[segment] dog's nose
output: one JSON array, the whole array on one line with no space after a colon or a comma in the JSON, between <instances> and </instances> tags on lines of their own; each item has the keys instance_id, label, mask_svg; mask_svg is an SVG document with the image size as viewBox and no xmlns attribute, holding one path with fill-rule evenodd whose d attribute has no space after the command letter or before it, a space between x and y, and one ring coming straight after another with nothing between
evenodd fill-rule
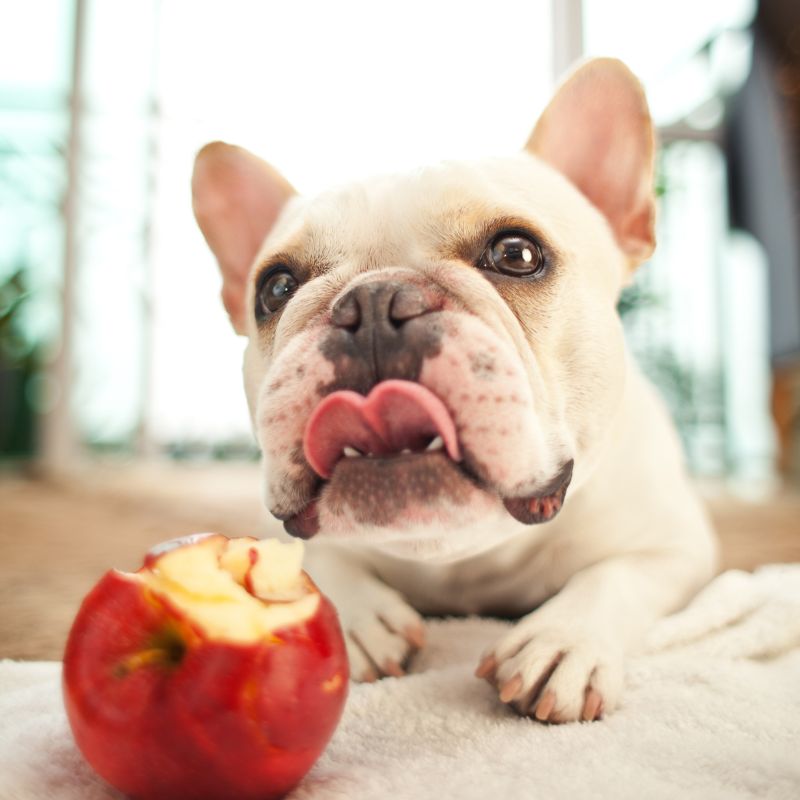
<instances>
[{"instance_id":1,"label":"dog's nose","mask_svg":"<svg viewBox=\"0 0 800 800\"><path fill-rule=\"evenodd\" d=\"M331 330L324 343L322 353L335 364L337 388L348 388L366 395L376 383L386 379L417 380L423 360L438 352L442 330L436 319L443 303L436 293L403 281L373 280L353 287L336 301L331 310Z\"/></svg>"},{"instance_id":2,"label":"dog's nose","mask_svg":"<svg viewBox=\"0 0 800 800\"><path fill-rule=\"evenodd\" d=\"M421 316L434 310L432 303L428 302L420 289L410 284L384 281L373 281L356 286L336 301L332 309L331 321L333 325L357 335L363 328L379 332L388 328L396 330L409 320Z\"/></svg>"}]
</instances>

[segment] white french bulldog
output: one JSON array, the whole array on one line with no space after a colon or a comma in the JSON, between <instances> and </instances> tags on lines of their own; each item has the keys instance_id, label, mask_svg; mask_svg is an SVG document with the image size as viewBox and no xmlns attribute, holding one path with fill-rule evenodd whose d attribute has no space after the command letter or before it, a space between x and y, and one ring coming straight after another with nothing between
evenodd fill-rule
<instances>
[{"instance_id":1,"label":"white french bulldog","mask_svg":"<svg viewBox=\"0 0 800 800\"><path fill-rule=\"evenodd\" d=\"M406 175L374 179L306 200L268 165L245 150L222 143L209 144L197 156L193 181L194 214L223 272L223 299L236 331L249 337L243 372L254 428L264 455L267 506L292 535L315 539L308 545L307 569L339 609L355 680L401 675L410 655L424 644L423 614L480 614L519 617L517 624L478 660L477 670L517 712L550 722L596 719L619 703L624 659L656 619L681 607L714 573L717 547L709 522L684 473L679 443L662 404L626 352L616 305L621 288L654 248L654 133L641 85L622 63L600 58L583 64L560 87L519 155L470 163L447 163Z\"/></svg>"}]
</instances>

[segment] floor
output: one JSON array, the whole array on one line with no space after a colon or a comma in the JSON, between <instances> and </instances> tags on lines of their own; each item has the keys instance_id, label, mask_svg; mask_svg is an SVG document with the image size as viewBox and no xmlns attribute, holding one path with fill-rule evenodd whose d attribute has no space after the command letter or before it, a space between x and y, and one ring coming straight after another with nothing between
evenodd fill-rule
<instances>
[{"instance_id":1,"label":"floor","mask_svg":"<svg viewBox=\"0 0 800 800\"><path fill-rule=\"evenodd\" d=\"M217 530L231 536L253 534L266 535L278 525L261 509L259 468L250 464L156 464L108 464L88 466L67 476L46 478L13 474L0 475L0 647L0 657L35 659L60 659L68 629L82 598L104 571L112 567L125 570L136 569L149 546L166 539L201 530ZM752 569L762 563L800 561L800 493L779 492L758 502L745 500L715 486L701 489L721 535L723 568Z\"/></svg>"}]
</instances>

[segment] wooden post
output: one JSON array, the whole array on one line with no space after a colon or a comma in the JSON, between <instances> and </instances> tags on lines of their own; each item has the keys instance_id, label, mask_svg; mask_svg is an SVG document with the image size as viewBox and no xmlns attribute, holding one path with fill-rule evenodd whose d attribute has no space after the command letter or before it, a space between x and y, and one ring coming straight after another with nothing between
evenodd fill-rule
<instances>
[{"instance_id":1,"label":"wooden post","mask_svg":"<svg viewBox=\"0 0 800 800\"><path fill-rule=\"evenodd\" d=\"M64 243L61 300L61 324L58 350L46 368L47 386L52 387L53 395L48 412L42 417L41 464L47 470L67 469L80 455L79 439L72 410L72 388L74 380L73 354L76 282L79 259L79 219L82 143L83 105L83 58L86 30L87 0L74 0L74 18L71 84L69 100L69 124L66 151L67 183L62 208L64 227Z\"/></svg>"}]
</instances>

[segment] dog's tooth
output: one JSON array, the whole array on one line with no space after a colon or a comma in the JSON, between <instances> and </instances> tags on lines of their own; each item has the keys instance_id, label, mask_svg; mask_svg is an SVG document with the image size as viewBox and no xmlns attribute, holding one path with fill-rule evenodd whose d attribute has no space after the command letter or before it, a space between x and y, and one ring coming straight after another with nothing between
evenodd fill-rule
<instances>
[{"instance_id":1,"label":"dog's tooth","mask_svg":"<svg viewBox=\"0 0 800 800\"><path fill-rule=\"evenodd\" d=\"M346 445L343 449L343 453L345 457L350 458L358 457L363 456L361 452L354 448Z\"/></svg>"},{"instance_id":2,"label":"dog's tooth","mask_svg":"<svg viewBox=\"0 0 800 800\"><path fill-rule=\"evenodd\" d=\"M443 449L444 445L442 437L438 434L428 445L426 448L426 451L435 451Z\"/></svg>"},{"instance_id":3,"label":"dog's tooth","mask_svg":"<svg viewBox=\"0 0 800 800\"><path fill-rule=\"evenodd\" d=\"M404 455L411 454L411 451L412 452L410 448L406 448L401 450L401 455Z\"/></svg>"}]
</instances>

